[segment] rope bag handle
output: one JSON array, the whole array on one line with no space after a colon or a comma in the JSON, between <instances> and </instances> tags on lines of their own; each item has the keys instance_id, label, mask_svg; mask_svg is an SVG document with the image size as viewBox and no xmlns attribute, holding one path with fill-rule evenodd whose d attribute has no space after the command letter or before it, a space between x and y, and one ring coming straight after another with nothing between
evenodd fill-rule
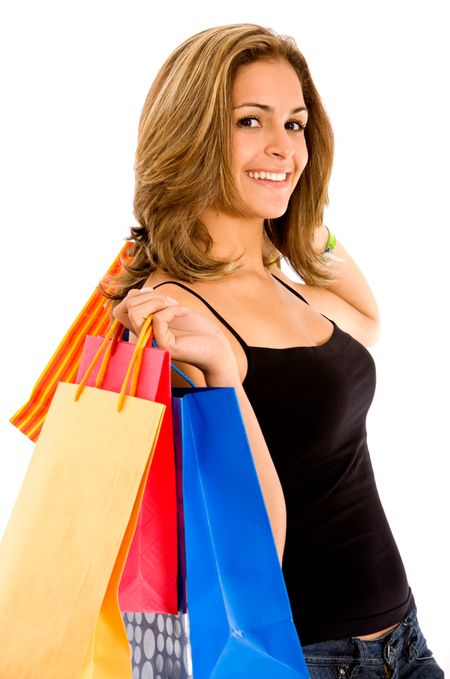
<instances>
[{"instance_id":1,"label":"rope bag handle","mask_svg":"<svg viewBox=\"0 0 450 679\"><path fill-rule=\"evenodd\" d=\"M153 318L151 314L144 322L134 349L118 398L118 411L122 411L125 400L128 384L131 380L129 391L129 396L135 396L144 350L152 337L152 322ZM95 386L99 389L102 385L103 381L109 362L110 358L117 343L123 333L124 328L116 318L108 331L102 343L88 367L79 385L75 395L75 401L78 400L89 377L103 352L104 354L102 361L96 380Z\"/></svg>"}]
</instances>

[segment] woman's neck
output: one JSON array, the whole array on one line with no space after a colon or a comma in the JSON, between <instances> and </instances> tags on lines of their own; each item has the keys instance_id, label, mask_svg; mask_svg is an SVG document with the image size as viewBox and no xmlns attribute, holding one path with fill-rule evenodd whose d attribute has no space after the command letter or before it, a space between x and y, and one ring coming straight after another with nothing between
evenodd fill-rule
<instances>
[{"instance_id":1,"label":"woman's neck","mask_svg":"<svg viewBox=\"0 0 450 679\"><path fill-rule=\"evenodd\" d=\"M263 219L238 217L224 214L211 209L201 214L200 219L207 229L213 241L212 256L228 260L240 258L240 271L253 273L266 276L267 271L264 265L262 252L263 248L264 224Z\"/></svg>"}]
</instances>

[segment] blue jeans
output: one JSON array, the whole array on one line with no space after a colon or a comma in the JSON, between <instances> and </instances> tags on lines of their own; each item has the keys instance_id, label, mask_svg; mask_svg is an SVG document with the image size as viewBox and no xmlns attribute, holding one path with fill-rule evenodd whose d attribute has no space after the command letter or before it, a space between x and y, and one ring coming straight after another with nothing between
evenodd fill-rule
<instances>
[{"instance_id":1,"label":"blue jeans","mask_svg":"<svg viewBox=\"0 0 450 679\"><path fill-rule=\"evenodd\" d=\"M402 679L444 679L444 674L435 661L418 624L415 608L396 628L375 640L367 641L353 637L316 643L303 646L303 651L311 679Z\"/></svg>"}]
</instances>

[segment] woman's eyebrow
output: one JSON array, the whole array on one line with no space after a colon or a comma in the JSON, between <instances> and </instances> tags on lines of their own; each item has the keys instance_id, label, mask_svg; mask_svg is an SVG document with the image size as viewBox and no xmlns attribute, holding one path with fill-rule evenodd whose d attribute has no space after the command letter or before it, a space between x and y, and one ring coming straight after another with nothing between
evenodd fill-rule
<instances>
[{"instance_id":1,"label":"woman's eyebrow","mask_svg":"<svg viewBox=\"0 0 450 679\"><path fill-rule=\"evenodd\" d=\"M253 102L248 102L234 107L234 109L237 109L245 107L255 107L271 113L274 111L274 108L270 106ZM298 113L302 111L309 111L304 105L299 107L295 108L291 111L291 115L292 114Z\"/></svg>"}]
</instances>

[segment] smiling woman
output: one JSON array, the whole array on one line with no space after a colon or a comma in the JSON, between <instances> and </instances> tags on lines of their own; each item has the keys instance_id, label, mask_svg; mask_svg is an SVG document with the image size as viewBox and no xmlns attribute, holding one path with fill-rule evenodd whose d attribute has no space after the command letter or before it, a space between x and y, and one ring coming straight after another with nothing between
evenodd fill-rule
<instances>
[{"instance_id":1,"label":"smiling woman","mask_svg":"<svg viewBox=\"0 0 450 679\"><path fill-rule=\"evenodd\" d=\"M430 679L443 677L421 632L407 573L379 498L367 442L366 419L375 391L376 373L373 359L367 348L379 338L379 315L376 300L361 270L323 223L333 158L333 131L305 59L293 40L251 23L212 28L189 38L167 58L150 89L140 119L135 167L136 177L134 209L138 224L131 229L132 258L121 275L111 279L112 287L102 291L113 304L113 313L135 336L151 314L157 345L170 351L174 363L199 386L233 387L238 398L297 629L312 679L349 676ZM292 282L276 265L283 258L305 283ZM332 250L336 259L323 257ZM187 386L180 376L174 383Z\"/></svg>"},{"instance_id":2,"label":"smiling woman","mask_svg":"<svg viewBox=\"0 0 450 679\"><path fill-rule=\"evenodd\" d=\"M167 59L150 90L141 116L136 162L135 214L140 224L130 234L136 243L133 263L116 283L114 315L137 334L148 314L153 314L157 344L171 351L174 362L199 386L232 386L236 390L283 572L294 619L312 678L349 676L357 666L358 676L434 677L443 676L421 634L405 569L380 501L368 451L365 421L375 391L375 365L366 347L377 340L379 328L378 306L365 278L342 244L336 242L322 222L333 158L333 131L305 60L293 40L258 26L246 24L212 28L188 39ZM273 263L283 257L306 284L293 283ZM323 253L332 249L337 257L324 261Z\"/></svg>"}]
</instances>

